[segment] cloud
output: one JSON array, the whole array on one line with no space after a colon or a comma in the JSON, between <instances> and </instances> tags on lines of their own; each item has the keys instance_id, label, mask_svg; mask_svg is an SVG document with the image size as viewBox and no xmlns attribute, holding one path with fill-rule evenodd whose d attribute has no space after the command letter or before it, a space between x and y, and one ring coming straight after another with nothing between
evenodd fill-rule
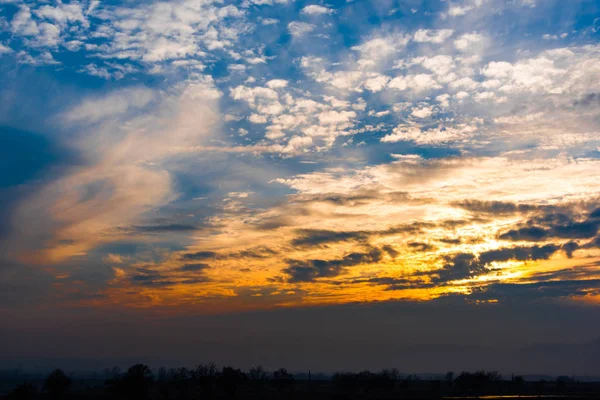
<instances>
[{"instance_id":1,"label":"cloud","mask_svg":"<svg viewBox=\"0 0 600 400\"><path fill-rule=\"evenodd\" d=\"M156 97L156 93L147 88L141 87L134 87L132 88L123 89L95 99L89 99L65 113L64 117L68 122L87 123L95 123L110 117L116 117L143 108L152 102Z\"/></svg>"},{"instance_id":2,"label":"cloud","mask_svg":"<svg viewBox=\"0 0 600 400\"><path fill-rule=\"evenodd\" d=\"M331 14L335 11L331 9L330 8L318 5L309 5L304 7L301 11L302 14L311 15L320 15Z\"/></svg>"},{"instance_id":3,"label":"cloud","mask_svg":"<svg viewBox=\"0 0 600 400\"><path fill-rule=\"evenodd\" d=\"M83 254L100 243L113 240L125 234L121 227L140 226L142 231L171 231L176 228L180 230L183 225L143 226L137 222L144 213L177 198L170 172L160 165L162 160L178 155L175 146L183 147L197 145L216 124L215 90L210 79L201 79L183 86L173 97L164 98L153 107L167 106L150 118L139 118L139 109L150 105L155 93L143 88L135 88L110 92L103 97L96 96L85 99L63 114L63 120L72 125L76 135L69 138L71 146L77 148L86 165L69 171L63 176L46 184L31 198L19 205L15 218L37 229L25 231L18 239L23 243L44 238L39 250L33 257L36 261L53 262ZM25 252L22 256L31 257Z\"/></svg>"},{"instance_id":4,"label":"cloud","mask_svg":"<svg viewBox=\"0 0 600 400\"><path fill-rule=\"evenodd\" d=\"M5 54L12 53L12 49L11 48L4 45L0 44L0 55Z\"/></svg>"},{"instance_id":5,"label":"cloud","mask_svg":"<svg viewBox=\"0 0 600 400\"><path fill-rule=\"evenodd\" d=\"M279 89L284 88L288 85L288 81L287 80L279 79L274 79L267 82L267 87L269 87L271 89Z\"/></svg>"},{"instance_id":6,"label":"cloud","mask_svg":"<svg viewBox=\"0 0 600 400\"><path fill-rule=\"evenodd\" d=\"M288 30L292 36L296 37L300 37L308 34L312 32L316 27L315 25L308 23L297 21L293 21L288 24Z\"/></svg>"},{"instance_id":7,"label":"cloud","mask_svg":"<svg viewBox=\"0 0 600 400\"><path fill-rule=\"evenodd\" d=\"M329 278L337 276L342 273L345 268L366 263L372 263L380 261L383 257L385 253L381 249L374 248L365 253L349 253L340 259L328 260L287 260L289 267L282 271L289 275L289 282L297 283L302 282L310 282L320 278Z\"/></svg>"},{"instance_id":8,"label":"cloud","mask_svg":"<svg viewBox=\"0 0 600 400\"><path fill-rule=\"evenodd\" d=\"M417 144L424 145L442 145L454 142L465 140L471 137L478 129L477 125L459 124L455 127L449 126L442 126L425 131L422 131L419 127L413 126L400 125L393 129L392 133L384 136L380 140L385 143L394 143L402 141L411 141ZM428 118L432 113L431 108L413 110L412 115L421 118Z\"/></svg>"},{"instance_id":9,"label":"cloud","mask_svg":"<svg viewBox=\"0 0 600 400\"><path fill-rule=\"evenodd\" d=\"M411 113L412 116L422 119L430 117L433 113L433 108L431 107L422 107L418 108L414 108L412 112Z\"/></svg>"},{"instance_id":10,"label":"cloud","mask_svg":"<svg viewBox=\"0 0 600 400\"><path fill-rule=\"evenodd\" d=\"M207 269L210 269L210 266L206 264L186 264L178 269L179 271L184 272L198 272L203 271Z\"/></svg>"},{"instance_id":11,"label":"cloud","mask_svg":"<svg viewBox=\"0 0 600 400\"><path fill-rule=\"evenodd\" d=\"M559 299L569 299L579 297L591 296L598 293L597 288L600 280L596 279L584 280L568 280L543 282L525 283L497 283L481 289L473 294L474 299L491 299L498 300L504 303L521 303L527 301L534 301L539 302L545 299L555 301Z\"/></svg>"},{"instance_id":12,"label":"cloud","mask_svg":"<svg viewBox=\"0 0 600 400\"><path fill-rule=\"evenodd\" d=\"M420 29L415 32L413 36L413 41L421 43L434 43L439 44L443 43L452 36L454 32L452 29L432 30L424 29Z\"/></svg>"},{"instance_id":13,"label":"cloud","mask_svg":"<svg viewBox=\"0 0 600 400\"><path fill-rule=\"evenodd\" d=\"M185 254L181 257L186 260L192 260L197 261L204 260L213 259L217 257L217 253L216 253L212 251L200 251L202 252L191 253Z\"/></svg>"},{"instance_id":14,"label":"cloud","mask_svg":"<svg viewBox=\"0 0 600 400\"><path fill-rule=\"evenodd\" d=\"M400 91L404 91L408 90L417 93L422 93L437 89L441 89L442 87L431 74L417 74L413 75L398 76L392 79L388 84L388 88Z\"/></svg>"},{"instance_id":15,"label":"cloud","mask_svg":"<svg viewBox=\"0 0 600 400\"><path fill-rule=\"evenodd\" d=\"M570 217L558 212L553 214L549 212L542 216L533 219L526 222L524 226L516 229L512 229L500 235L499 238L503 240L522 241L543 241L549 238L586 239L595 237L600 227L600 221L592 217L591 219L580 221L573 221Z\"/></svg>"},{"instance_id":16,"label":"cloud","mask_svg":"<svg viewBox=\"0 0 600 400\"><path fill-rule=\"evenodd\" d=\"M479 33L474 32L470 33L464 34L454 41L454 45L456 49L462 52L475 52L480 49L484 45L485 39L483 35Z\"/></svg>"},{"instance_id":17,"label":"cloud","mask_svg":"<svg viewBox=\"0 0 600 400\"><path fill-rule=\"evenodd\" d=\"M213 1L179 0L136 4L19 2L9 5L13 13L0 22L7 38L0 47L7 69L15 59L23 68L9 69L28 85L25 73L47 75L61 91L42 108L19 97L31 90L11 90L0 117L25 123L8 99L27 106L31 122L43 124L49 138L77 153L77 162L46 171L19 186L26 194L14 201L14 231L6 247L25 259L73 271L75 263L121 268L105 275L108 296L132 305L148 302L143 293L151 293L156 304L197 306L209 297L239 297L221 307L257 306L251 294L264 294L261 306L302 304L399 299L427 300L452 293L476 297L477 290L501 281L526 283L547 278L532 274L598 256L597 196L598 160L599 51L588 30L562 37L570 22L549 20L542 33L523 23L518 34L529 39L518 43L506 40L517 36L510 26L500 35L496 27L516 12L527 13L533 2L451 1L436 16L424 12L416 30L403 23L404 13L381 9L386 24L364 24L375 19L371 11L349 4L340 9L314 4L289 5L287 1L249 0L234 4Z\"/></svg>"},{"instance_id":18,"label":"cloud","mask_svg":"<svg viewBox=\"0 0 600 400\"><path fill-rule=\"evenodd\" d=\"M467 253L458 253L446 257L446 263L441 270L436 270L426 273L438 276L434 280L439 283L474 278L478 276L488 275L498 270L490 264L497 262L504 262L512 260L521 261L529 261L546 260L559 250L561 246L551 245L543 246L503 248L483 252L478 255Z\"/></svg>"}]
</instances>

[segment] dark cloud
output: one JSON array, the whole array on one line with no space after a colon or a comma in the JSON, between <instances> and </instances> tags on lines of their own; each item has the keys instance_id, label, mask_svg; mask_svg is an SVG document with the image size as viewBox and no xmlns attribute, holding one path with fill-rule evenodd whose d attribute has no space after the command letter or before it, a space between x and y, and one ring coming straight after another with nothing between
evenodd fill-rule
<instances>
[{"instance_id":1,"label":"dark cloud","mask_svg":"<svg viewBox=\"0 0 600 400\"><path fill-rule=\"evenodd\" d=\"M472 212L498 215L496 214L506 214L523 213L537 210L541 207L535 205L525 204L519 204L510 202L494 201L467 200L467 201L454 203L454 205L465 209Z\"/></svg>"},{"instance_id":2,"label":"dark cloud","mask_svg":"<svg viewBox=\"0 0 600 400\"><path fill-rule=\"evenodd\" d=\"M560 211L545 212L535 216L520 226L503 233L498 236L503 240L520 241L543 241L551 238L574 239L588 239L595 236L600 228L600 212L597 208L589 214L589 218L583 219L574 215L565 208Z\"/></svg>"},{"instance_id":3,"label":"dark cloud","mask_svg":"<svg viewBox=\"0 0 600 400\"><path fill-rule=\"evenodd\" d=\"M186 279L179 281L176 282L177 284L182 285L192 285L202 283L210 282L212 280L211 279L205 276L195 278L191 279Z\"/></svg>"},{"instance_id":4,"label":"dark cloud","mask_svg":"<svg viewBox=\"0 0 600 400\"><path fill-rule=\"evenodd\" d=\"M533 226L535 227L527 227L511 230L500 235L499 238L503 240L520 241L540 241L546 239L549 235L549 230Z\"/></svg>"},{"instance_id":5,"label":"dark cloud","mask_svg":"<svg viewBox=\"0 0 600 400\"><path fill-rule=\"evenodd\" d=\"M198 230L199 228L194 225L170 223L172 224L156 225L152 225L134 226L132 227L135 231L149 233L172 232L182 232Z\"/></svg>"},{"instance_id":6,"label":"dark cloud","mask_svg":"<svg viewBox=\"0 0 600 400\"><path fill-rule=\"evenodd\" d=\"M395 258L399 253L400 252L396 251L394 247L390 245L385 245L381 247L383 248L382 249L390 255L390 257Z\"/></svg>"},{"instance_id":7,"label":"dark cloud","mask_svg":"<svg viewBox=\"0 0 600 400\"><path fill-rule=\"evenodd\" d=\"M386 286L385 290L387 291L402 290L418 288L429 288L433 286L433 283L418 278L400 277L374 277L370 278L363 278L346 281L335 282L334 284L341 285L369 284L377 286Z\"/></svg>"},{"instance_id":8,"label":"dark cloud","mask_svg":"<svg viewBox=\"0 0 600 400\"><path fill-rule=\"evenodd\" d=\"M328 278L340 275L346 267L349 267L362 264L379 262L385 254L385 250L375 248L371 248L368 252L362 253L355 252L348 254L341 259L327 260L314 259L310 260L287 260L288 268L284 269L284 273L289 274L288 282L311 282L319 278Z\"/></svg>"},{"instance_id":9,"label":"dark cloud","mask_svg":"<svg viewBox=\"0 0 600 400\"><path fill-rule=\"evenodd\" d=\"M181 258L185 260L191 260L198 261L203 260L214 259L218 257L218 253L211 251L199 251L201 252L182 254Z\"/></svg>"},{"instance_id":10,"label":"dark cloud","mask_svg":"<svg viewBox=\"0 0 600 400\"><path fill-rule=\"evenodd\" d=\"M438 276L434 280L435 282L440 283L456 280L471 278L476 276L488 274L490 271L483 262L480 261L474 254L466 253L458 253L446 258L447 263L443 267L441 270L426 273L430 275L434 274Z\"/></svg>"},{"instance_id":11,"label":"dark cloud","mask_svg":"<svg viewBox=\"0 0 600 400\"><path fill-rule=\"evenodd\" d=\"M540 272L536 273L528 278L535 281L558 281L573 280L588 281L597 277L600 271L600 263L598 262L578 266L559 270Z\"/></svg>"},{"instance_id":12,"label":"dark cloud","mask_svg":"<svg viewBox=\"0 0 600 400\"><path fill-rule=\"evenodd\" d=\"M580 247L578 242L573 241L569 241L571 242L565 243L562 247L563 251L567 254L568 258L572 258L573 256L574 251L575 251Z\"/></svg>"},{"instance_id":13,"label":"dark cloud","mask_svg":"<svg viewBox=\"0 0 600 400\"><path fill-rule=\"evenodd\" d=\"M438 238L437 241L448 244L453 244L457 245L462 243L462 240L457 238Z\"/></svg>"},{"instance_id":14,"label":"dark cloud","mask_svg":"<svg viewBox=\"0 0 600 400\"><path fill-rule=\"evenodd\" d=\"M203 271L211 268L209 265L200 263L195 263L197 264L187 264L177 269L180 271L185 272L194 272Z\"/></svg>"},{"instance_id":15,"label":"dark cloud","mask_svg":"<svg viewBox=\"0 0 600 400\"><path fill-rule=\"evenodd\" d=\"M584 107L584 108L596 106L600 105L600 93L591 92L583 96L579 99L574 101L573 104L574 107Z\"/></svg>"},{"instance_id":16,"label":"dark cloud","mask_svg":"<svg viewBox=\"0 0 600 400\"><path fill-rule=\"evenodd\" d=\"M296 231L299 236L292 240L291 244L300 247L324 245L330 243L336 243L350 241L366 241L372 237L382 237L400 234L415 234L422 233L427 229L441 227L452 229L463 226L473 220L447 220L439 223L417 222L392 227L382 230L338 231L313 229L300 229Z\"/></svg>"},{"instance_id":17,"label":"dark cloud","mask_svg":"<svg viewBox=\"0 0 600 400\"><path fill-rule=\"evenodd\" d=\"M458 253L445 257L445 263L442 269L418 274L432 276L433 281L437 283L444 283L455 280L468 279L483 275L487 275L496 271L496 269L490 267L491 262L503 262L511 260L521 261L540 260L546 260L561 248L561 246L551 244L542 246L503 248L480 253L479 256L471 253Z\"/></svg>"},{"instance_id":18,"label":"dark cloud","mask_svg":"<svg viewBox=\"0 0 600 400\"><path fill-rule=\"evenodd\" d=\"M360 231L335 231L325 230L303 229L296 232L300 235L298 237L292 240L291 244L295 246L316 246L328 243L344 242L356 240L363 241L369 238L374 232Z\"/></svg>"},{"instance_id":19,"label":"dark cloud","mask_svg":"<svg viewBox=\"0 0 600 400\"><path fill-rule=\"evenodd\" d=\"M276 251L266 246L256 246L258 247L248 249L235 253L231 253L229 256L233 258L253 258L260 259L269 257L278 253Z\"/></svg>"},{"instance_id":20,"label":"dark cloud","mask_svg":"<svg viewBox=\"0 0 600 400\"><path fill-rule=\"evenodd\" d=\"M131 276L130 280L133 284L142 286L165 287L176 285L194 284L207 282L211 280L202 274L204 271L210 268L210 266L206 264L187 264L171 272L160 272L149 268L137 268L133 276ZM180 274L173 274L172 272L178 272L193 273L193 277L189 278Z\"/></svg>"},{"instance_id":21,"label":"dark cloud","mask_svg":"<svg viewBox=\"0 0 600 400\"><path fill-rule=\"evenodd\" d=\"M556 237L563 238L589 238L594 237L597 233L600 226L600 221L585 221L587 222L572 223L561 226L552 227L552 235Z\"/></svg>"},{"instance_id":22,"label":"dark cloud","mask_svg":"<svg viewBox=\"0 0 600 400\"><path fill-rule=\"evenodd\" d=\"M175 281L170 280L156 271L144 268L138 268L135 273L130 279L133 284L143 286L156 286L154 287L162 286L160 287L175 285Z\"/></svg>"},{"instance_id":23,"label":"dark cloud","mask_svg":"<svg viewBox=\"0 0 600 400\"><path fill-rule=\"evenodd\" d=\"M593 294L600 294L600 279L594 279L592 280L574 280L552 281L529 283L498 283L476 289L471 296L475 299L488 300L494 299L505 302L539 301L545 299L556 299Z\"/></svg>"},{"instance_id":24,"label":"dark cloud","mask_svg":"<svg viewBox=\"0 0 600 400\"><path fill-rule=\"evenodd\" d=\"M411 242L406 245L412 250L418 252L429 252L437 249L437 247L428 243L418 242Z\"/></svg>"},{"instance_id":25,"label":"dark cloud","mask_svg":"<svg viewBox=\"0 0 600 400\"><path fill-rule=\"evenodd\" d=\"M479 259L482 263L487 264L495 261L502 262L512 260L520 261L539 260L546 260L561 248L560 246L552 244L543 246L521 247L505 248L484 252L480 254Z\"/></svg>"},{"instance_id":26,"label":"dark cloud","mask_svg":"<svg viewBox=\"0 0 600 400\"><path fill-rule=\"evenodd\" d=\"M380 198L382 194L377 191L362 191L362 193L349 195L335 194L319 194L307 196L297 196L294 198L295 202L302 203L307 203L320 202L329 203L341 206L358 206L366 204L371 200Z\"/></svg>"}]
</instances>

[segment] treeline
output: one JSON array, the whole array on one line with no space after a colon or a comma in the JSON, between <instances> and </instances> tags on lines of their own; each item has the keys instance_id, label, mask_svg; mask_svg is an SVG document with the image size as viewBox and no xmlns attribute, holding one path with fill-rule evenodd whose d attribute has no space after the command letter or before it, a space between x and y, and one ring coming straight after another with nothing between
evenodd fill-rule
<instances>
[{"instance_id":1,"label":"treeline","mask_svg":"<svg viewBox=\"0 0 600 400\"><path fill-rule=\"evenodd\" d=\"M270 372L259 366L246 371L231 367L217 368L215 364L203 364L193 369L183 368L171 369L161 368L155 373L147 365L137 364L122 372L117 368L105 370L105 380L100 384L92 385L75 381L58 369L49 374L39 388L31 383L22 383L8 395L9 399L23 400L38 399L64 400L69 399L112 399L135 400L205 399L210 400L233 399L347 399L438 398L450 395L510 395L554 393L567 393L568 385L574 383L562 376L555 382L525 382L522 377L513 377L506 381L499 373L491 371L463 372L456 376L450 372L442 379L420 379L415 375L403 376L395 369L386 369L379 372L364 371L357 373L339 372L333 375L330 380L311 380L310 372L306 379L298 380L284 368Z\"/></svg>"}]
</instances>

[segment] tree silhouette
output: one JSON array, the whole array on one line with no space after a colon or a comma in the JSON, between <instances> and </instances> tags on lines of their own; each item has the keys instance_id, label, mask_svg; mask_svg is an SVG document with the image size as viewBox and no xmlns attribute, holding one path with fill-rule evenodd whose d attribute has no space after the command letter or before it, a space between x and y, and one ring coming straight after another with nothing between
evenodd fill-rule
<instances>
[{"instance_id":1,"label":"tree silhouette","mask_svg":"<svg viewBox=\"0 0 600 400\"><path fill-rule=\"evenodd\" d=\"M262 397L264 397L264 392L269 379L270 374L263 367L259 365L250 369L248 373L248 377L250 380L254 389Z\"/></svg>"},{"instance_id":2,"label":"tree silhouette","mask_svg":"<svg viewBox=\"0 0 600 400\"><path fill-rule=\"evenodd\" d=\"M177 394L177 399L186 399L189 394L192 381L192 372L186 368L177 368L169 371L170 377Z\"/></svg>"},{"instance_id":3,"label":"tree silhouette","mask_svg":"<svg viewBox=\"0 0 600 400\"><path fill-rule=\"evenodd\" d=\"M488 372L482 370L472 373L466 372L462 372L455 380L458 387L464 392L470 390L474 391L477 395L481 394L487 385L491 382L498 382L503 378L498 372L494 371Z\"/></svg>"},{"instance_id":4,"label":"tree silhouette","mask_svg":"<svg viewBox=\"0 0 600 400\"><path fill-rule=\"evenodd\" d=\"M273 372L273 379L275 387L279 390L281 396L285 396L285 394L290 392L295 382L294 378L285 368L281 368Z\"/></svg>"},{"instance_id":5,"label":"tree silhouette","mask_svg":"<svg viewBox=\"0 0 600 400\"><path fill-rule=\"evenodd\" d=\"M520 396L524 385L524 378L521 376L515 376L513 379L514 390L516 391L516 394Z\"/></svg>"},{"instance_id":6,"label":"tree silhouette","mask_svg":"<svg viewBox=\"0 0 600 400\"><path fill-rule=\"evenodd\" d=\"M192 378L195 383L206 398L212 398L215 391L215 387L217 382L217 378L219 373L215 364L213 363L209 363L207 364L201 364L196 367L192 372Z\"/></svg>"},{"instance_id":7,"label":"tree silhouette","mask_svg":"<svg viewBox=\"0 0 600 400\"><path fill-rule=\"evenodd\" d=\"M152 372L148 366L143 364L136 364L128 369L126 373L120 378L117 384L118 394L125 398L135 400L142 400L148 398L148 393L152 385L154 380Z\"/></svg>"},{"instance_id":8,"label":"tree silhouette","mask_svg":"<svg viewBox=\"0 0 600 400\"><path fill-rule=\"evenodd\" d=\"M175 400L282 399L326 399L347 400L407 398L442 398L450 396L521 396L522 392L543 397L549 394L561 395L566 398L569 392L575 395L600 392L600 384L583 385L566 376L559 376L547 386L544 381L525 383L523 377L515 376L505 381L497 371L462 372L456 377L450 372L445 375L445 380L455 387L444 385L444 378L421 380L415 375L401 376L396 369L385 369L377 373L366 370L356 373L337 372L330 380L307 380L296 386L295 377L284 368L280 368L271 374L261 366L251 368L247 375L238 368L228 367L217 370L215 364L202 364L192 370L185 368L159 368L156 381L148 365L136 364L123 373L116 368L105 370L107 392L103 395L93 384L94 377L86 378L78 384L78 390L73 393L67 393L72 382L62 370L58 369L49 374L43 383L43 392L38 394L36 387L30 384L23 384L11 391L6 398L16 400L44 399L55 400L75 399L160 400ZM0 371L0 379L4 378Z\"/></svg>"},{"instance_id":9,"label":"tree silhouette","mask_svg":"<svg viewBox=\"0 0 600 400\"><path fill-rule=\"evenodd\" d=\"M378 374L377 374L375 378L376 382L375 386L380 389L390 390L395 388L397 382L400 376L399 371L395 368L390 369L384 369Z\"/></svg>"},{"instance_id":10,"label":"tree silhouette","mask_svg":"<svg viewBox=\"0 0 600 400\"><path fill-rule=\"evenodd\" d=\"M541 380L535 383L535 389L537 393L539 397L540 396L544 393L546 380Z\"/></svg>"},{"instance_id":11,"label":"tree silhouette","mask_svg":"<svg viewBox=\"0 0 600 400\"><path fill-rule=\"evenodd\" d=\"M65 394L68 390L72 383L72 380L60 369L56 369L45 379L44 388L49 394L51 398L56 400L64 398Z\"/></svg>"},{"instance_id":12,"label":"tree silhouette","mask_svg":"<svg viewBox=\"0 0 600 400\"><path fill-rule=\"evenodd\" d=\"M17 387L9 394L8 398L12 400L30 400L34 398L37 392L36 387L29 383L24 383Z\"/></svg>"},{"instance_id":13,"label":"tree silhouette","mask_svg":"<svg viewBox=\"0 0 600 400\"><path fill-rule=\"evenodd\" d=\"M268 380L269 378L269 374L260 364L259 366L253 367L249 370L248 374L248 378L253 381L260 382L264 382Z\"/></svg>"},{"instance_id":14,"label":"tree silhouette","mask_svg":"<svg viewBox=\"0 0 600 400\"><path fill-rule=\"evenodd\" d=\"M237 393L247 378L245 374L239 369L236 369L232 367L223 367L218 379L220 385L230 398L235 398Z\"/></svg>"},{"instance_id":15,"label":"tree silhouette","mask_svg":"<svg viewBox=\"0 0 600 400\"><path fill-rule=\"evenodd\" d=\"M448 382L451 387L454 380L454 373L451 371L450 371L445 374L445 378L446 382Z\"/></svg>"}]
</instances>

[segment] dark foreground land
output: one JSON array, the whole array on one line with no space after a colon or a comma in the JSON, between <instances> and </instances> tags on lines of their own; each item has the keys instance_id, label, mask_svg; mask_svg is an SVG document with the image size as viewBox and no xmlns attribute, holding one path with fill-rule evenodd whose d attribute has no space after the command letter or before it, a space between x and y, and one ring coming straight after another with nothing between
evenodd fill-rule
<instances>
[{"instance_id":1,"label":"dark foreground land","mask_svg":"<svg viewBox=\"0 0 600 400\"><path fill-rule=\"evenodd\" d=\"M600 382L580 382L568 377L560 377L549 380L527 381L519 376L505 379L497 373L481 371L472 373L464 372L455 377L452 373L437 377L421 378L414 375L404 376L393 370L386 370L376 373L365 371L358 373L339 373L329 376L293 375L282 369L270 373L260 367L254 368L246 372L228 366L218 370L213 364L201 365L194 369L161 369L155 372L145 365L138 364L121 373L117 368L106 370L104 374L70 377L61 370L56 370L46 376L27 375L16 372L0 373L0 399L12 399L27 400L32 399L69 400L90 399L159 400L180 399L184 400L279 399L301 400L308 399L358 400L367 399L451 399L458 398L505 399L531 398L550 399L600 399Z\"/></svg>"}]
</instances>

